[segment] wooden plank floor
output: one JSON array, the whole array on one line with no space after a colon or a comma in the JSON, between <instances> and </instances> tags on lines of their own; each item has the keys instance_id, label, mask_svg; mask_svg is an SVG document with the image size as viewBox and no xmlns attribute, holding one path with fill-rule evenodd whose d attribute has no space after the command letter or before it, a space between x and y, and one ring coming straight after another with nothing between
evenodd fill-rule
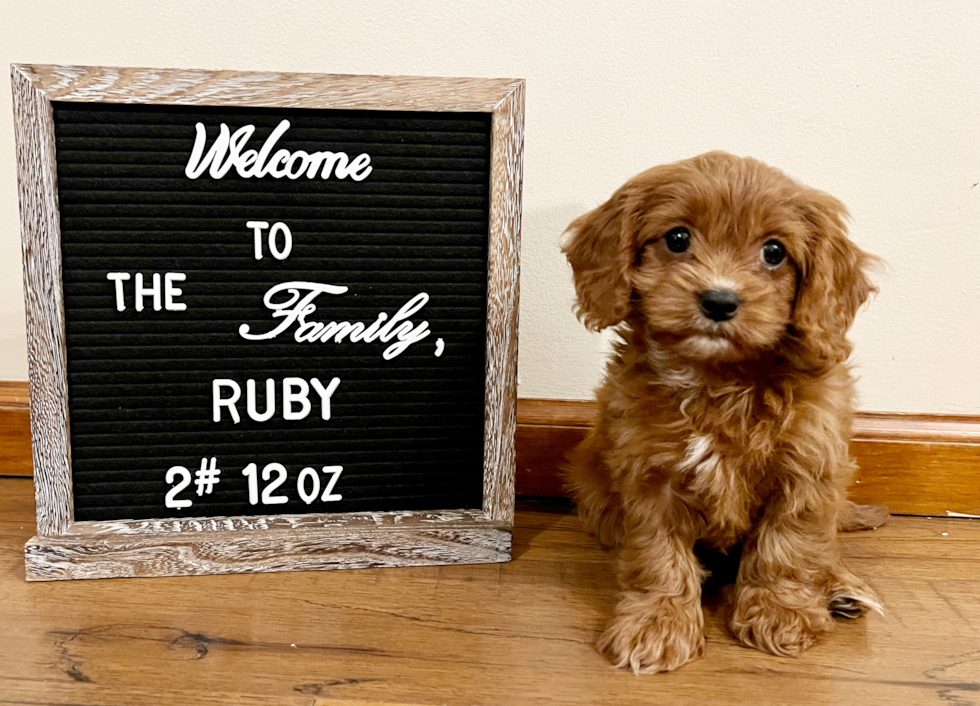
<instances>
[{"instance_id":1,"label":"wooden plank floor","mask_svg":"<svg viewBox=\"0 0 980 706\"><path fill-rule=\"evenodd\" d=\"M737 646L723 629L722 610L726 588L708 598L706 658L671 674L639 677L609 668L592 646L616 599L610 560L579 528L575 516L526 509L518 513L515 562L503 565L43 583L25 583L22 547L33 531L33 499L30 479L0 479L0 704L152 705L255 704L334 706L342 704L587 704L618 705L675 704L697 706L717 704L980 704L980 521L898 517L878 531L846 535L845 549L851 565L874 585L886 605L886 616L839 623L833 634L799 658L777 658Z\"/></svg>"}]
</instances>

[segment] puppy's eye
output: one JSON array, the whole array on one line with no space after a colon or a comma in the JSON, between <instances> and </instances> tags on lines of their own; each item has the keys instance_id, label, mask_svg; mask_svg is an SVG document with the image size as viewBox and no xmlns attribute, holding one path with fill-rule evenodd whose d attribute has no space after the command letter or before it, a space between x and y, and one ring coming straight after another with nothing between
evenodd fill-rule
<instances>
[{"instance_id":1,"label":"puppy's eye","mask_svg":"<svg viewBox=\"0 0 980 706\"><path fill-rule=\"evenodd\" d=\"M690 245L690 233L687 228L682 227L678 227L672 229L665 234L664 239L668 250L674 253L682 253L689 249Z\"/></svg>"},{"instance_id":2,"label":"puppy's eye","mask_svg":"<svg viewBox=\"0 0 980 706\"><path fill-rule=\"evenodd\" d=\"M783 262L786 256L786 251L784 246L776 240L770 240L765 243L762 249L762 257L764 264L774 268Z\"/></svg>"}]
</instances>

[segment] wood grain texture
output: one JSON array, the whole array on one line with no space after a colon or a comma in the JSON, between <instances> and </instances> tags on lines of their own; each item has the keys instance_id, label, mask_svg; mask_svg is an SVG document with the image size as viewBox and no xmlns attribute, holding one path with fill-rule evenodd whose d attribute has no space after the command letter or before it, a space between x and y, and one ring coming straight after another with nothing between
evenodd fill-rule
<instances>
[{"instance_id":1,"label":"wood grain texture","mask_svg":"<svg viewBox=\"0 0 980 706\"><path fill-rule=\"evenodd\" d=\"M33 472L33 464L31 456L31 446L29 406L30 396L28 383L12 382L0 382L0 475L31 476Z\"/></svg>"},{"instance_id":2,"label":"wood grain texture","mask_svg":"<svg viewBox=\"0 0 980 706\"><path fill-rule=\"evenodd\" d=\"M33 446L33 464L36 481L37 505L37 531L39 535L56 535L65 530L73 518L72 505L63 296L61 276L61 258L53 122L50 101L16 65L11 70L18 176L28 348L32 438L38 440Z\"/></svg>"},{"instance_id":3,"label":"wood grain texture","mask_svg":"<svg viewBox=\"0 0 980 706\"><path fill-rule=\"evenodd\" d=\"M855 440L868 441L881 441L974 444L980 444L980 416L870 413L859 413L853 425L853 436Z\"/></svg>"},{"instance_id":4,"label":"wood grain texture","mask_svg":"<svg viewBox=\"0 0 980 706\"><path fill-rule=\"evenodd\" d=\"M510 560L511 533L509 529L483 529L448 525L430 529L338 530L327 531L323 528L245 532L239 530L162 535L141 533L123 536L34 537L26 545L26 577L28 581L204 575L212 574L323 570L506 562Z\"/></svg>"},{"instance_id":5,"label":"wood grain texture","mask_svg":"<svg viewBox=\"0 0 980 706\"><path fill-rule=\"evenodd\" d=\"M516 79L459 78L291 73L39 65L14 65L14 69L24 75L51 101L270 107L325 109L475 112L491 112L524 81Z\"/></svg>"},{"instance_id":6,"label":"wood grain texture","mask_svg":"<svg viewBox=\"0 0 980 706\"><path fill-rule=\"evenodd\" d=\"M856 460L859 468L855 481L849 489L850 497L858 502L888 505L892 513L941 516L954 512L980 516L980 444L967 444L854 440L851 445L851 454Z\"/></svg>"},{"instance_id":7,"label":"wood grain texture","mask_svg":"<svg viewBox=\"0 0 980 706\"><path fill-rule=\"evenodd\" d=\"M369 512L324 514L276 515L111 521L74 522L61 536L68 538L119 536L135 536L147 533L163 535L186 534L191 535L212 532L245 532L275 530L297 530L330 529L346 530L369 529L412 529L448 526L478 528L505 528L507 523L488 517L484 511L448 510L444 511Z\"/></svg>"},{"instance_id":8,"label":"wood grain texture","mask_svg":"<svg viewBox=\"0 0 980 706\"><path fill-rule=\"evenodd\" d=\"M885 615L837 623L834 631L798 658L778 658L736 645L723 625L730 576L718 570L721 586L708 589L705 602L706 656L672 674L637 677L609 667L593 646L615 604L617 591L611 558L582 533L575 516L520 508L515 517L514 561L508 564L416 567L381 571L258 574L124 581L25 583L20 549L31 530L33 500L29 479L0 480L0 705L35 703L86 706L235 705L352 706L443 704L450 706L569 705L786 706L873 704L877 706L934 706L980 704L980 521L898 518L879 530L845 535L842 548L849 566L872 583L885 605Z\"/></svg>"},{"instance_id":9,"label":"wood grain texture","mask_svg":"<svg viewBox=\"0 0 980 706\"><path fill-rule=\"evenodd\" d=\"M0 382L0 411L8 411L12 410L23 411L29 410L30 396L29 383L25 382L5 381L7 382Z\"/></svg>"},{"instance_id":10,"label":"wood grain texture","mask_svg":"<svg viewBox=\"0 0 980 706\"><path fill-rule=\"evenodd\" d=\"M858 502L885 504L896 514L945 515L948 511L980 515L980 417L960 416L859 413L855 422L851 453L858 463L859 471L850 489L850 496ZM518 456L517 488L519 495L566 496L560 470L569 452L584 438L596 415L594 402L521 399L519 403L516 445Z\"/></svg>"},{"instance_id":11,"label":"wood grain texture","mask_svg":"<svg viewBox=\"0 0 980 706\"><path fill-rule=\"evenodd\" d=\"M522 81L493 111L491 190L487 306L487 354L484 474L484 509L492 519L513 522L515 485L515 454L514 443L517 409L518 318L519 304L519 272L524 128L524 85Z\"/></svg>"},{"instance_id":12,"label":"wood grain texture","mask_svg":"<svg viewBox=\"0 0 980 706\"><path fill-rule=\"evenodd\" d=\"M519 424L526 425L551 425L581 427L590 427L596 420L599 413L594 401L570 400L556 400L525 398L518 401Z\"/></svg>"}]
</instances>

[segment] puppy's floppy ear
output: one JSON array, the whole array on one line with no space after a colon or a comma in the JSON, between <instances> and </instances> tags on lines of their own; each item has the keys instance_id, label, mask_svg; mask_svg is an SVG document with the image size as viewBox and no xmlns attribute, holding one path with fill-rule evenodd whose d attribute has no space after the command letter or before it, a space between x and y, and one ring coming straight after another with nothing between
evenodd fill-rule
<instances>
[{"instance_id":1,"label":"puppy's floppy ear","mask_svg":"<svg viewBox=\"0 0 980 706\"><path fill-rule=\"evenodd\" d=\"M625 198L622 190L601 206L579 217L569 225L562 248L573 270L577 299L577 315L588 327L597 331L622 322L628 313L631 290L629 272L633 256L632 241L633 237L626 213Z\"/></svg>"},{"instance_id":2,"label":"puppy's floppy ear","mask_svg":"<svg viewBox=\"0 0 980 706\"><path fill-rule=\"evenodd\" d=\"M876 263L877 259L861 250L848 239L845 220L848 216L846 208L839 200L821 191L807 189L803 196L802 211L810 233L808 251L799 265L801 274L792 324L809 350L821 360L833 363L843 362L851 352L845 336L859 308L871 293L878 291L867 277L867 270Z\"/></svg>"}]
</instances>

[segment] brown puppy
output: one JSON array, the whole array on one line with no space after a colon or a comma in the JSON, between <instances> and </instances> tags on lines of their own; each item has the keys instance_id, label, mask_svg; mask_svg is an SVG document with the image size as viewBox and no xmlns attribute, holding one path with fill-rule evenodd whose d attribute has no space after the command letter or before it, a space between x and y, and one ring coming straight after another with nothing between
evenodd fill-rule
<instances>
[{"instance_id":1,"label":"brown puppy","mask_svg":"<svg viewBox=\"0 0 980 706\"><path fill-rule=\"evenodd\" d=\"M623 594L598 646L615 664L641 672L671 671L704 653L701 583L706 576L693 551L697 540L723 551L744 542L728 627L740 642L780 655L796 654L833 627L832 612L854 618L878 606L874 591L840 564L836 532L879 524L887 514L886 508L858 508L844 497L854 470L848 451L855 385L846 363L852 348L844 336L861 304L874 289L865 272L874 259L847 240L844 205L827 194L802 185L757 160L714 152L644 172L623 185L606 203L571 223L564 250L574 271L579 317L593 330L616 326L620 338L598 394L600 419L572 458L568 479L584 523L603 545L618 548L618 576Z\"/></svg>"}]
</instances>

